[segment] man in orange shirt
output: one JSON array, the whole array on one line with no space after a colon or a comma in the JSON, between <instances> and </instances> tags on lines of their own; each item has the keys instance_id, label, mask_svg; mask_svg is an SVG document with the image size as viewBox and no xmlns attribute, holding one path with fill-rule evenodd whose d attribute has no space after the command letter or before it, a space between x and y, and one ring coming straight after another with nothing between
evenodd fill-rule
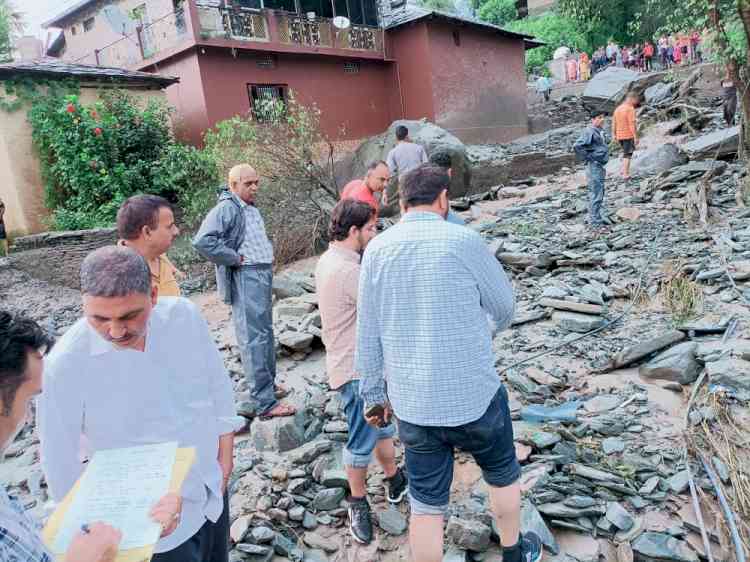
<instances>
[{"instance_id":1,"label":"man in orange shirt","mask_svg":"<svg viewBox=\"0 0 750 562\"><path fill-rule=\"evenodd\" d=\"M638 94L631 92L626 97L625 101L615 110L612 123L613 133L613 138L618 141L623 151L623 160L621 172L622 177L627 180L630 178L630 165L633 154L638 144L635 110L638 106L640 102L640 98Z\"/></svg>"},{"instance_id":2,"label":"man in orange shirt","mask_svg":"<svg viewBox=\"0 0 750 562\"><path fill-rule=\"evenodd\" d=\"M346 185L341 194L341 200L351 199L367 203L377 211L379 211L380 204L374 196L375 193L383 193L387 185L390 178L390 171L388 165L383 160L373 162L368 165L364 179L359 179L353 180Z\"/></svg>"}]
</instances>

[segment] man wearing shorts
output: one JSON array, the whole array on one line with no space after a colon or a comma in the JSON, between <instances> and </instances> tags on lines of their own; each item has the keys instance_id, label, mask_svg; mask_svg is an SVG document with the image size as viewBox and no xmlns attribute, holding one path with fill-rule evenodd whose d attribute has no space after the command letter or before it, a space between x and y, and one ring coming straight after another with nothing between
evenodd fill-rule
<instances>
[{"instance_id":1,"label":"man wearing shorts","mask_svg":"<svg viewBox=\"0 0 750 562\"><path fill-rule=\"evenodd\" d=\"M635 93L629 93L626 97L625 101L615 110L612 123L613 137L620 145L623 151L623 158L621 172L621 176L626 180L630 180L630 165L633 154L638 144L636 118L635 111L639 104L639 95Z\"/></svg>"},{"instance_id":2,"label":"man wearing shorts","mask_svg":"<svg viewBox=\"0 0 750 562\"><path fill-rule=\"evenodd\" d=\"M322 323L322 338L327 351L326 364L330 387L340 393L348 423L348 440L343 453L343 460L351 493L349 500L349 525L351 534L358 543L369 544L373 537L370 506L367 500L367 472L373 453L383 468L387 489L387 498L390 503L399 503L406 495L407 481L402 471L397 468L393 440L395 429L393 425L377 428L368 425L363 415L364 406L359 393L359 380L354 368L354 358L356 337L357 303L361 253L376 233L377 215L375 209L367 203L345 198L333 209L329 233L331 242L327 251L321 256L315 271L316 286Z\"/></svg>"},{"instance_id":3,"label":"man wearing shorts","mask_svg":"<svg viewBox=\"0 0 750 562\"><path fill-rule=\"evenodd\" d=\"M449 504L455 449L460 448L473 456L489 486L489 498L503 546L503 562L538 562L542 555L540 538L533 533L520 534L520 467L516 459L507 394L495 370L491 329L485 317L488 313L501 329L509 326L514 312L514 291L502 267L475 231L447 222L449 176L442 167L424 165L406 174L401 183L400 202L404 212L402 220L371 241L364 255L359 284L355 370L360 374L360 390L369 424L382 425L395 416L405 451L412 516L410 524L411 559L415 562L441 562L443 558L443 523Z\"/></svg>"}]
</instances>

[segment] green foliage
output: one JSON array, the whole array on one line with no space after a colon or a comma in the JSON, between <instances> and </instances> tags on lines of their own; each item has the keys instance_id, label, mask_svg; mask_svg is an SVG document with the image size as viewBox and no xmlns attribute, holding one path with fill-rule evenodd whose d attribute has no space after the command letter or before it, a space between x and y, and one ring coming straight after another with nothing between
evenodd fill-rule
<instances>
[{"instance_id":1,"label":"green foliage","mask_svg":"<svg viewBox=\"0 0 750 562\"><path fill-rule=\"evenodd\" d=\"M217 161L211 153L196 148L192 146L171 143L162 155L158 176L155 180L155 191L167 192L171 190L175 193L183 215L183 219L189 227L196 226L203 218L207 209L211 208L216 202L216 192L221 180Z\"/></svg>"},{"instance_id":2,"label":"green foliage","mask_svg":"<svg viewBox=\"0 0 750 562\"><path fill-rule=\"evenodd\" d=\"M571 19L553 12L549 12L539 16L526 18L512 22L506 28L512 31L529 34L546 43L546 45L527 51L526 56L526 64L527 70L543 67L547 61L551 60L554 52L558 47L564 45L581 50L591 50L591 46L587 41L585 35L580 32L576 23Z\"/></svg>"},{"instance_id":3,"label":"green foliage","mask_svg":"<svg viewBox=\"0 0 750 562\"><path fill-rule=\"evenodd\" d=\"M24 28L24 24L22 14L16 10L13 4L10 0L0 0L0 63L10 62L12 59L13 40L20 36Z\"/></svg>"},{"instance_id":4,"label":"green foliage","mask_svg":"<svg viewBox=\"0 0 750 562\"><path fill-rule=\"evenodd\" d=\"M620 44L624 44L634 42L636 38L630 34L628 25L643 4L645 0L609 0L605 2L600 0L559 0L558 10L561 15L570 19L576 23L578 31L586 38L587 45L594 48L605 45L612 38Z\"/></svg>"},{"instance_id":5,"label":"green foliage","mask_svg":"<svg viewBox=\"0 0 750 562\"><path fill-rule=\"evenodd\" d=\"M51 227L57 229L78 229L109 226L114 222L118 208L127 197L139 193L161 194L174 202L181 196L192 208L191 191L205 184L215 185L218 177L216 164L207 154L175 143L169 124L169 109L162 103L154 100L141 104L124 92L113 90L104 93L96 103L84 105L79 98L77 84L51 81L46 83L20 82L6 83L7 98L2 99L2 108L10 112L24 106L28 107L27 117L32 129L32 139L40 161L45 188L45 201L52 214Z\"/></svg>"},{"instance_id":6,"label":"green foliage","mask_svg":"<svg viewBox=\"0 0 750 562\"><path fill-rule=\"evenodd\" d=\"M486 0L478 4L477 14L479 19L499 26L503 26L517 19L518 15L515 0Z\"/></svg>"},{"instance_id":7,"label":"green foliage","mask_svg":"<svg viewBox=\"0 0 750 562\"><path fill-rule=\"evenodd\" d=\"M326 230L329 212L338 197L338 192L333 175L333 146L322 130L320 124L320 111L314 106L301 105L291 93L287 102L270 101L247 118L236 117L219 123L205 134L205 149L217 163L221 173L225 175L234 164L245 162L253 166L262 178L257 203L275 247L277 262L284 263L309 255L316 250ZM206 212L216 201L212 191L197 196L196 211L199 215ZM206 205L199 213L197 206Z\"/></svg>"},{"instance_id":8,"label":"green foliage","mask_svg":"<svg viewBox=\"0 0 750 562\"><path fill-rule=\"evenodd\" d=\"M454 1L452 0L420 0L420 3L424 8L432 10L436 10L444 12L452 13L456 11Z\"/></svg>"}]
</instances>

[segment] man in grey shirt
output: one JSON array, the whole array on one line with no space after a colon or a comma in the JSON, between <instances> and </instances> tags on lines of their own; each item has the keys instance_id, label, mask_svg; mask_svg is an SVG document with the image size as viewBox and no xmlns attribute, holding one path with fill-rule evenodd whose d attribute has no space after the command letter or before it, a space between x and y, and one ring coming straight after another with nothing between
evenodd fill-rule
<instances>
[{"instance_id":1,"label":"man in grey shirt","mask_svg":"<svg viewBox=\"0 0 750 562\"><path fill-rule=\"evenodd\" d=\"M425 150L422 146L410 141L408 137L409 132L406 126L400 125L396 129L397 145L388 153L386 161L390 171L394 176L400 178L407 173L424 163L428 162L428 158Z\"/></svg>"}]
</instances>

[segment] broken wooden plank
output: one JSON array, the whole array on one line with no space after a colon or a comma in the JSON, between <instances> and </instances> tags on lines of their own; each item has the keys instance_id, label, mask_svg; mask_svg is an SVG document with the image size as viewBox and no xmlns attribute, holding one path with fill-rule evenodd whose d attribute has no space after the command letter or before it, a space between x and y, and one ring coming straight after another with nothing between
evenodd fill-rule
<instances>
[{"instance_id":1,"label":"broken wooden plank","mask_svg":"<svg viewBox=\"0 0 750 562\"><path fill-rule=\"evenodd\" d=\"M579 303L570 301L548 298L541 298L538 303L540 307L551 308L558 310L585 313L585 314L600 315L604 313L604 306L585 303Z\"/></svg>"}]
</instances>

